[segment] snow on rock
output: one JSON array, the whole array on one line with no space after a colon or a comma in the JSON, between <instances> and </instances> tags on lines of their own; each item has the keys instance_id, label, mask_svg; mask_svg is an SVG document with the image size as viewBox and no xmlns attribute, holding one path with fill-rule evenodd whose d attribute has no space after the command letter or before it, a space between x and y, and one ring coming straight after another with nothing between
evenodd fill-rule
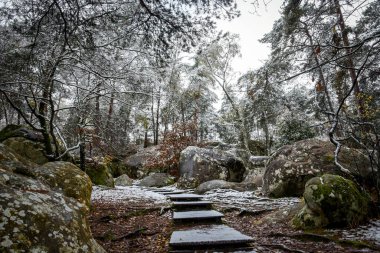
<instances>
[{"instance_id":1,"label":"snow on rock","mask_svg":"<svg viewBox=\"0 0 380 253\"><path fill-rule=\"evenodd\" d=\"M206 192L204 196L205 200L208 200L220 205L221 206L227 208L231 207L236 208L252 210L266 210L279 208L284 207L291 206L299 202L301 200L298 198L284 198L276 199L264 198L259 196L258 192L248 191L241 192L229 189L218 189Z\"/></svg>"},{"instance_id":2,"label":"snow on rock","mask_svg":"<svg viewBox=\"0 0 380 253\"><path fill-rule=\"evenodd\" d=\"M93 201L116 202L131 201L135 202L146 201L151 201L156 204L163 203L167 203L168 201L164 195L160 194L135 186L126 186L128 187L120 186L116 186L116 188L103 188L95 186L94 185L91 200Z\"/></svg>"}]
</instances>

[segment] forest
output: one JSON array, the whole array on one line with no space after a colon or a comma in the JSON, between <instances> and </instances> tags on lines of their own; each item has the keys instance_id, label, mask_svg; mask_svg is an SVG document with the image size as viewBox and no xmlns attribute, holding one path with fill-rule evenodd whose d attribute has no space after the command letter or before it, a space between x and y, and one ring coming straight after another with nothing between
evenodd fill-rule
<instances>
[{"instance_id":1,"label":"forest","mask_svg":"<svg viewBox=\"0 0 380 253\"><path fill-rule=\"evenodd\" d=\"M371 182L364 186L378 206L380 188L380 0L283 0L279 18L259 41L270 47L270 54L260 67L240 74L233 67L233 61L241 56L239 36L233 33L220 31L217 27L218 20L232 20L240 16L240 11L236 0L138 0L134 1L116 0L0 0L0 128L23 125L38 134L48 161L61 161L70 156L84 172L87 161L108 157L123 159L137 147L158 147L159 155L147 162L146 167L178 177L180 154L187 146L206 146L214 141L238 146L254 156L271 156L281 147L312 138L330 142L334 147L332 161L342 175L352 174L338 155L346 149L357 150L369 160ZM265 0L248 0L252 7L252 15L256 15L255 9L271 3ZM244 24L255 28L255 24Z\"/></svg>"}]
</instances>

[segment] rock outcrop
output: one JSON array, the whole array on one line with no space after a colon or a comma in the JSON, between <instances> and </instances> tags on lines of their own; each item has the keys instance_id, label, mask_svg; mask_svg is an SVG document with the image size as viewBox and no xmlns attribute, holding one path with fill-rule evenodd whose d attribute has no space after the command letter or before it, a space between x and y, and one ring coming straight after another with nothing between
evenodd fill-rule
<instances>
[{"instance_id":1,"label":"rock outcrop","mask_svg":"<svg viewBox=\"0 0 380 253\"><path fill-rule=\"evenodd\" d=\"M85 166L85 171L86 173L90 178L93 184L97 185L101 185L109 187L114 187L114 181L110 168L106 165L108 164L97 162L87 162Z\"/></svg>"},{"instance_id":2,"label":"rock outcrop","mask_svg":"<svg viewBox=\"0 0 380 253\"><path fill-rule=\"evenodd\" d=\"M127 173L129 177L134 178L142 178L148 175L152 170L150 169L149 171L144 169L144 165L151 159L154 157L158 156L159 152L159 146L152 146L141 150L134 154L128 157L124 160L124 164L126 165L128 173Z\"/></svg>"},{"instance_id":3,"label":"rock outcrop","mask_svg":"<svg viewBox=\"0 0 380 253\"><path fill-rule=\"evenodd\" d=\"M218 179L233 182L240 182L243 180L246 169L242 161L238 158L230 153L216 149L208 149L191 146L181 152L179 165L180 167L180 178L178 183L180 187L187 188L195 188L200 184L208 181Z\"/></svg>"},{"instance_id":4,"label":"rock outcrop","mask_svg":"<svg viewBox=\"0 0 380 253\"><path fill-rule=\"evenodd\" d=\"M212 180L203 183L198 186L195 190L196 193L201 194L211 190L222 189L230 189L238 191L248 191L257 189L255 184L245 183L228 182L223 180Z\"/></svg>"},{"instance_id":5,"label":"rock outcrop","mask_svg":"<svg viewBox=\"0 0 380 253\"><path fill-rule=\"evenodd\" d=\"M167 174L165 173L153 173L146 177L141 180L139 184L140 186L149 187L161 187L170 185L175 183L175 179Z\"/></svg>"},{"instance_id":6,"label":"rock outcrop","mask_svg":"<svg viewBox=\"0 0 380 253\"><path fill-rule=\"evenodd\" d=\"M335 175L326 174L320 177L314 177L307 182L305 187L304 198L305 204L299 213L295 217L293 220L293 224L298 228L307 229L326 227L341 227L357 225L365 220L368 214L370 198L367 194L361 192L353 182L342 177Z\"/></svg>"},{"instance_id":7,"label":"rock outcrop","mask_svg":"<svg viewBox=\"0 0 380 253\"><path fill-rule=\"evenodd\" d=\"M132 186L133 182L133 179L129 178L128 175L124 174L120 176L116 178L115 177L114 183L115 181L115 185L120 186Z\"/></svg>"},{"instance_id":8,"label":"rock outcrop","mask_svg":"<svg viewBox=\"0 0 380 253\"><path fill-rule=\"evenodd\" d=\"M92 237L87 218L89 210L89 200L91 192L91 181L80 169L73 165L61 162L48 164L41 166L34 164L30 161L25 163L23 158L14 153L11 149L0 143L0 214L0 252L84 252L105 253L105 250Z\"/></svg>"},{"instance_id":9,"label":"rock outcrop","mask_svg":"<svg viewBox=\"0 0 380 253\"><path fill-rule=\"evenodd\" d=\"M287 145L282 147L272 156L267 165L263 180L263 190L266 195L273 197L302 196L305 184L309 179L326 173L333 174L341 174L340 170L334 163L334 156L335 146L330 142L313 139L309 139L294 143L293 145ZM355 149L342 148L339 155L339 160L341 164L351 172L354 177L359 177L364 181L368 180L371 172L370 163L367 157Z\"/></svg>"}]
</instances>

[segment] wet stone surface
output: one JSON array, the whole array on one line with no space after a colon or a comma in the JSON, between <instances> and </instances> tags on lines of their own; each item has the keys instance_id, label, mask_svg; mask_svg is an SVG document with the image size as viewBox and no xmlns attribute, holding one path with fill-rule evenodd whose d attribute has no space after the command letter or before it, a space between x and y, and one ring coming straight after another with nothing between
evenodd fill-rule
<instances>
[{"instance_id":1,"label":"wet stone surface","mask_svg":"<svg viewBox=\"0 0 380 253\"><path fill-rule=\"evenodd\" d=\"M179 191L165 192L160 193L164 195L169 195L182 194L187 193L187 191L181 190L177 190Z\"/></svg>"},{"instance_id":2,"label":"wet stone surface","mask_svg":"<svg viewBox=\"0 0 380 253\"><path fill-rule=\"evenodd\" d=\"M222 218L224 215L221 213L214 210L205 210L207 211L201 210L203 211L191 211L177 212L173 212L173 219L174 221L183 220L198 220L211 219L215 219Z\"/></svg>"},{"instance_id":3,"label":"wet stone surface","mask_svg":"<svg viewBox=\"0 0 380 253\"><path fill-rule=\"evenodd\" d=\"M254 240L250 237L245 235L230 227L223 225L215 225L205 228L196 229L184 231L174 231L170 240L170 246L177 247L207 246L229 245L238 244L244 244L252 242Z\"/></svg>"},{"instance_id":4,"label":"wet stone surface","mask_svg":"<svg viewBox=\"0 0 380 253\"><path fill-rule=\"evenodd\" d=\"M203 196L202 195L192 194L174 194L170 195L167 195L168 198L173 201L180 200L199 200L203 198Z\"/></svg>"},{"instance_id":5,"label":"wet stone surface","mask_svg":"<svg viewBox=\"0 0 380 253\"><path fill-rule=\"evenodd\" d=\"M208 201L174 201L176 202L172 202L172 206L175 207L196 207L205 206L207 207L212 205L212 202Z\"/></svg>"}]
</instances>

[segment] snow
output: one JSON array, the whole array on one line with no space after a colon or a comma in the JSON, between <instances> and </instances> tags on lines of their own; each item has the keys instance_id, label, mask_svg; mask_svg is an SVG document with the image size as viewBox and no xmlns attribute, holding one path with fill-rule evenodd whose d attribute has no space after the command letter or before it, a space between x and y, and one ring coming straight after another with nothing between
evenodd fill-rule
<instances>
[{"instance_id":1,"label":"snow","mask_svg":"<svg viewBox=\"0 0 380 253\"><path fill-rule=\"evenodd\" d=\"M116 202L121 202L126 201L130 202L151 201L151 203L157 204L168 203L167 199L164 195L150 191L146 189L136 186L117 186L114 188L105 188L94 186L91 198L92 201L97 200L95 201Z\"/></svg>"},{"instance_id":2,"label":"snow","mask_svg":"<svg viewBox=\"0 0 380 253\"><path fill-rule=\"evenodd\" d=\"M205 193L205 200L211 201L223 207L230 208L236 208L250 210L256 210L273 209L285 207L292 206L301 200L298 198L288 198L272 199L268 198L260 197L259 190L255 192L247 191L241 192L229 189L220 189L216 190L212 190Z\"/></svg>"}]
</instances>

